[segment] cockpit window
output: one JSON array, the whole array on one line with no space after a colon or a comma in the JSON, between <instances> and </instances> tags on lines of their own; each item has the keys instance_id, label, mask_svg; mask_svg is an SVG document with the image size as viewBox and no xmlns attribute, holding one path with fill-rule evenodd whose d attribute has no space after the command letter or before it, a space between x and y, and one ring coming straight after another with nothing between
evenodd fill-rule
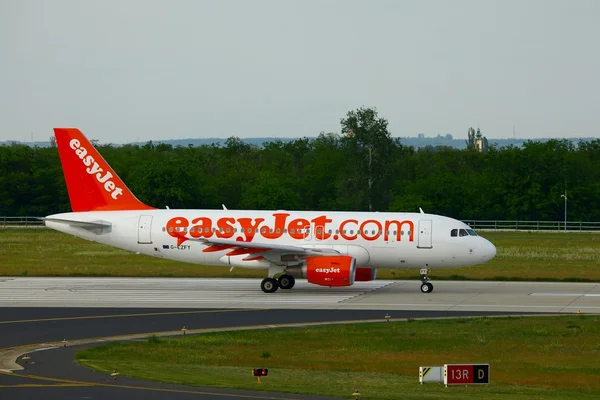
<instances>
[{"instance_id":1,"label":"cockpit window","mask_svg":"<svg viewBox=\"0 0 600 400\"><path fill-rule=\"evenodd\" d=\"M467 229L468 234L471 236L478 236L476 232L472 229Z\"/></svg>"},{"instance_id":2,"label":"cockpit window","mask_svg":"<svg viewBox=\"0 0 600 400\"><path fill-rule=\"evenodd\" d=\"M457 237L458 235L458 229L452 229L451 232L451 237Z\"/></svg>"},{"instance_id":3,"label":"cockpit window","mask_svg":"<svg viewBox=\"0 0 600 400\"><path fill-rule=\"evenodd\" d=\"M467 230L463 229L460 229L459 232L459 236L461 237L468 236Z\"/></svg>"}]
</instances>

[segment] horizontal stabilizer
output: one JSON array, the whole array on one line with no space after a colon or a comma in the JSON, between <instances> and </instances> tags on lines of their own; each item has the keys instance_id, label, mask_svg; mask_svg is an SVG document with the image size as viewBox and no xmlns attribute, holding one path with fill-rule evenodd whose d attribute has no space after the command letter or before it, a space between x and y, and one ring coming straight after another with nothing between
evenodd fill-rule
<instances>
[{"instance_id":1,"label":"horizontal stabilizer","mask_svg":"<svg viewBox=\"0 0 600 400\"><path fill-rule=\"evenodd\" d=\"M58 223L81 228L91 231L98 234L103 233L109 232L111 230L112 224L111 222L99 220L95 221L83 221L71 220L56 218L43 218L46 226L48 222L53 223Z\"/></svg>"}]
</instances>

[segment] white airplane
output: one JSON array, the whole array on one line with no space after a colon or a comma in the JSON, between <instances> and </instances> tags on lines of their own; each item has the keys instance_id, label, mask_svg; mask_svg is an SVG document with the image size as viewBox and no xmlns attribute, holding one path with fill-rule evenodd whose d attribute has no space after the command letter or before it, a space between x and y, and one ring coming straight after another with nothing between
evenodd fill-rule
<instances>
[{"instance_id":1,"label":"white airplane","mask_svg":"<svg viewBox=\"0 0 600 400\"><path fill-rule=\"evenodd\" d=\"M140 202L79 130L72 128L55 128L54 132L73 212L52 215L45 218L45 225L50 228L88 240L146 255L197 264L267 270L267 276L260 285L265 294L292 288L296 278L304 278L311 283L328 287L353 285L357 281L375 280L377 268L420 268L422 293L432 292L433 286L428 275L429 267L451 268L481 264L491 260L496 254L495 246L461 221L438 215L419 213L289 211L217 210L186 210L157 209Z\"/></svg>"}]
</instances>

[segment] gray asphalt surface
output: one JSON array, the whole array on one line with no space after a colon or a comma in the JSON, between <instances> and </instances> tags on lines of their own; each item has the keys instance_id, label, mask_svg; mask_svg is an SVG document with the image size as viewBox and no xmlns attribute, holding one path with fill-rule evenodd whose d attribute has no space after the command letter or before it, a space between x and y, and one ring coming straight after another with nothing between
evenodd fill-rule
<instances>
[{"instance_id":1,"label":"gray asphalt surface","mask_svg":"<svg viewBox=\"0 0 600 400\"><path fill-rule=\"evenodd\" d=\"M330 310L276 309L272 310L164 309L40 308L0 308L0 347L5 348L47 342L139 333L145 333L178 330L185 326L189 329L244 326L301 322L316 322L371 319L382 320L386 313L379 310ZM30 354L31 358L27 363L19 362L26 369L10 374L0 374L0 399L112 399L199 399L323 399L321 397L223 389L203 388L163 384L119 377L115 380L107 375L92 371L73 362L74 353L84 347L68 346L69 347L38 351ZM414 318L508 314L504 313L476 312L412 311L389 311L391 318Z\"/></svg>"}]
</instances>

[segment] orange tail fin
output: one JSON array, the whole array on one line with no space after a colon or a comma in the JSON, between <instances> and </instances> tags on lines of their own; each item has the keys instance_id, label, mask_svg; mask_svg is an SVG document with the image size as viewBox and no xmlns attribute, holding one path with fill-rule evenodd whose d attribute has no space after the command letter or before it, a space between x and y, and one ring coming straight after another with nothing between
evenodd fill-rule
<instances>
[{"instance_id":1,"label":"orange tail fin","mask_svg":"<svg viewBox=\"0 0 600 400\"><path fill-rule=\"evenodd\" d=\"M154 209L137 199L84 135L76 128L55 128L54 132L72 209L75 212L90 211L137 210Z\"/></svg>"}]
</instances>

